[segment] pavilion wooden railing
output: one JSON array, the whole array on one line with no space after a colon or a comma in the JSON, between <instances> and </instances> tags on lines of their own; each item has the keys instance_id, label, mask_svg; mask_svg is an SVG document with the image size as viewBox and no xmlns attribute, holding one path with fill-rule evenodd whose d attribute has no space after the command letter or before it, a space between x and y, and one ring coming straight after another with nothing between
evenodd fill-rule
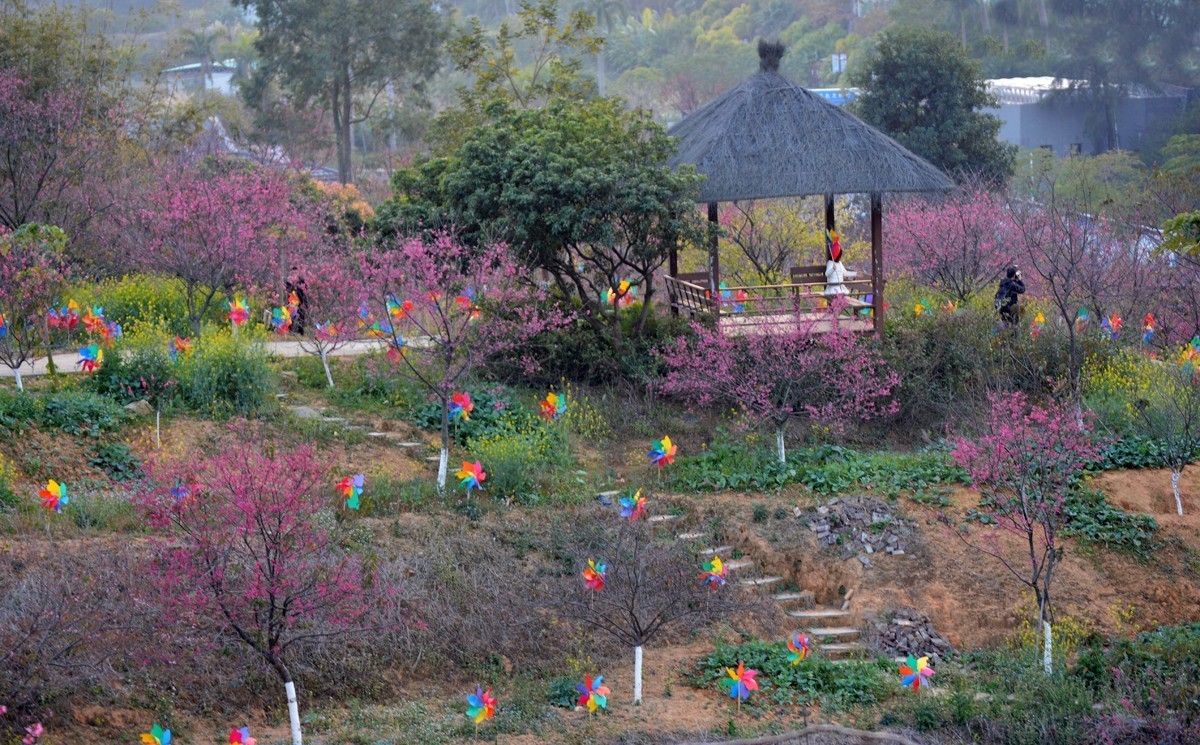
<instances>
[{"instance_id":1,"label":"pavilion wooden railing","mask_svg":"<svg viewBox=\"0 0 1200 745\"><path fill-rule=\"evenodd\" d=\"M737 326L749 326L791 323L799 316L814 316L826 312L830 298L824 294L825 280L822 268L819 282L815 280L815 275L798 272L793 275L797 281L775 285L726 286L715 300L709 288L675 277L665 277L665 283L671 306L675 311L693 317L700 314L715 314L721 320ZM845 281L847 307L838 318L839 325L845 323L856 328L871 326L869 297L872 289L871 277Z\"/></svg>"}]
</instances>

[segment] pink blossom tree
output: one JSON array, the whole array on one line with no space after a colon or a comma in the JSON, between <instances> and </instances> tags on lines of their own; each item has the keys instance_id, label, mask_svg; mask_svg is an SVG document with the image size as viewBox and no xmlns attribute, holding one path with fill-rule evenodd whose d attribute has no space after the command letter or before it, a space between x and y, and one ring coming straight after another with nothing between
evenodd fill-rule
<instances>
[{"instance_id":1,"label":"pink blossom tree","mask_svg":"<svg viewBox=\"0 0 1200 745\"><path fill-rule=\"evenodd\" d=\"M46 314L60 293L69 273L62 254L67 241L65 234L56 227L28 223L12 232L0 226L0 361L13 370L18 390L23 390L21 366L37 357L36 350L43 340L46 328Z\"/></svg>"},{"instance_id":2,"label":"pink blossom tree","mask_svg":"<svg viewBox=\"0 0 1200 745\"><path fill-rule=\"evenodd\" d=\"M449 413L452 395L473 371L482 370L496 356L520 351L538 333L564 324L567 318L550 307L543 291L521 281L523 271L507 247L497 245L470 250L445 234L431 240L408 239L364 257L364 274L370 281L369 324L387 340L394 370L424 387L441 406L441 448L438 476L438 488L445 489L449 457ZM521 361L529 368L534 364L528 356Z\"/></svg>"},{"instance_id":3,"label":"pink blossom tree","mask_svg":"<svg viewBox=\"0 0 1200 745\"><path fill-rule=\"evenodd\" d=\"M996 528L977 541L957 533L970 546L998 560L1007 572L1032 591L1038 606L1038 619L1043 632L1043 664L1046 674L1052 673L1052 582L1056 563L1060 558L1058 535L1066 521L1064 507L1074 480L1098 454L1088 426L1070 406L1052 403L1044 407L1030 404L1024 394L993 395L988 419L979 437L954 439L953 459L966 470L996 521Z\"/></svg>"},{"instance_id":4,"label":"pink blossom tree","mask_svg":"<svg viewBox=\"0 0 1200 745\"><path fill-rule=\"evenodd\" d=\"M865 421L897 411L897 403L890 397L900 378L889 368L872 341L834 324L832 331L818 332L818 320L800 320L794 329L737 336L722 332L719 328L693 323L693 336L678 338L659 355L666 369L659 391L703 404L720 404L738 407L753 420L775 427L778 461L786 463L785 426L794 418L805 419L839 431L854 421Z\"/></svg>"},{"instance_id":5,"label":"pink blossom tree","mask_svg":"<svg viewBox=\"0 0 1200 745\"><path fill-rule=\"evenodd\" d=\"M914 199L898 201L891 213L888 247L889 257L900 271L958 301L964 301L997 282L1007 264L1013 261L1012 248L1007 245L1008 228L1004 201L980 186L966 186L946 198L934 201Z\"/></svg>"},{"instance_id":6,"label":"pink blossom tree","mask_svg":"<svg viewBox=\"0 0 1200 745\"><path fill-rule=\"evenodd\" d=\"M227 434L208 457L159 458L150 465L151 487L139 497L151 525L168 536L150 570L164 601L164 622L188 623L214 619L263 659L285 686L294 745L301 744L300 720L294 682L288 665L289 651L302 643L377 630L387 624L385 610L393 601L394 589L343 545L329 516L333 503L331 471L310 446L275 442L261 432L245 432L246 423L236 425L241 434Z\"/></svg>"},{"instance_id":7,"label":"pink blossom tree","mask_svg":"<svg viewBox=\"0 0 1200 745\"><path fill-rule=\"evenodd\" d=\"M271 289L282 290L282 273L292 252L300 253L317 240L320 230L309 210L303 209L291 198L291 187L282 175L263 169L223 163L213 166L177 165L163 168L159 179L121 219L129 235L129 259L138 268L176 279L184 291L188 315L194 331L199 334L201 318L217 303L238 290Z\"/></svg>"},{"instance_id":8,"label":"pink blossom tree","mask_svg":"<svg viewBox=\"0 0 1200 745\"><path fill-rule=\"evenodd\" d=\"M368 298L368 290L360 266L341 253L321 252L301 260L296 269L297 273L296 283L304 294L302 303L307 335L300 340L300 348L307 353L318 356L322 363L329 388L335 387L328 360L331 354L359 337L359 310Z\"/></svg>"}]
</instances>

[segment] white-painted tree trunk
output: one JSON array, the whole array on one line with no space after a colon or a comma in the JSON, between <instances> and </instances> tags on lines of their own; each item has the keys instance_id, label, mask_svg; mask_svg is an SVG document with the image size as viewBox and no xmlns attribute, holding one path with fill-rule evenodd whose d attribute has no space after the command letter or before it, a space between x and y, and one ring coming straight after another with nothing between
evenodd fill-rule
<instances>
[{"instance_id":1,"label":"white-painted tree trunk","mask_svg":"<svg viewBox=\"0 0 1200 745\"><path fill-rule=\"evenodd\" d=\"M298 705L294 683L289 680L285 685L287 697L290 724L292 736L292 745L302 745L302 737Z\"/></svg>"},{"instance_id":2,"label":"white-painted tree trunk","mask_svg":"<svg viewBox=\"0 0 1200 745\"><path fill-rule=\"evenodd\" d=\"M1172 470L1171 477L1174 496L1177 506L1178 515L1183 516L1184 512L1179 487L1179 483L1181 475L1181 471Z\"/></svg>"},{"instance_id":3,"label":"white-painted tree trunk","mask_svg":"<svg viewBox=\"0 0 1200 745\"><path fill-rule=\"evenodd\" d=\"M634 705L640 705L642 700L642 675L643 647L639 645L634 648L635 656L634 681Z\"/></svg>"},{"instance_id":4,"label":"white-painted tree trunk","mask_svg":"<svg viewBox=\"0 0 1200 745\"><path fill-rule=\"evenodd\" d=\"M1052 674L1053 668L1052 654L1053 650L1052 641L1052 628L1049 622L1043 620L1043 665L1045 674L1049 675Z\"/></svg>"},{"instance_id":5,"label":"white-painted tree trunk","mask_svg":"<svg viewBox=\"0 0 1200 745\"><path fill-rule=\"evenodd\" d=\"M777 457L781 465L786 465L786 453L783 427L777 427L776 433L777 447Z\"/></svg>"},{"instance_id":6,"label":"white-painted tree trunk","mask_svg":"<svg viewBox=\"0 0 1200 745\"><path fill-rule=\"evenodd\" d=\"M23 385L23 381L21 372L18 366L17 368L14 368L14 372L17 390L22 391L24 390Z\"/></svg>"},{"instance_id":7,"label":"white-painted tree trunk","mask_svg":"<svg viewBox=\"0 0 1200 745\"><path fill-rule=\"evenodd\" d=\"M444 491L446 487L446 483L448 470L449 452L448 448L443 447L440 452L438 475L437 483L439 491Z\"/></svg>"},{"instance_id":8,"label":"white-painted tree trunk","mask_svg":"<svg viewBox=\"0 0 1200 745\"><path fill-rule=\"evenodd\" d=\"M320 355L329 388L332 389L335 387L332 379L326 350L322 349Z\"/></svg>"}]
</instances>

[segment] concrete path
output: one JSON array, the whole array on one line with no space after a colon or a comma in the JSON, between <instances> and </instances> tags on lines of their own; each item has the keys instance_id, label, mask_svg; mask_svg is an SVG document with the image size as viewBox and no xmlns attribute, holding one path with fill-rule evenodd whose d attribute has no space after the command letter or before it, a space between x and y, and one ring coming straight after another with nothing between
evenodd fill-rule
<instances>
[{"instance_id":1,"label":"concrete path","mask_svg":"<svg viewBox=\"0 0 1200 745\"><path fill-rule=\"evenodd\" d=\"M307 354L301 349L300 342L291 340L265 341L266 352L271 356L282 358L296 358ZM358 356L375 349L384 348L384 341L377 339L363 339L353 341L341 347L330 355L331 357L344 356ZM53 355L55 365L60 373L75 373L81 371L77 363L80 359L77 351L57 353ZM20 368L23 377L44 375L47 371L47 358L39 357L36 361L27 363ZM15 378L14 371L6 366L0 365L0 378Z\"/></svg>"}]
</instances>

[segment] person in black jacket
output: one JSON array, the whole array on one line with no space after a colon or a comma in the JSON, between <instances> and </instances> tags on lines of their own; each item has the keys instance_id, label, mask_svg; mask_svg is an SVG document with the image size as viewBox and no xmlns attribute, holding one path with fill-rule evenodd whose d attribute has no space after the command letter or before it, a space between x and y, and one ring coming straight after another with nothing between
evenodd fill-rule
<instances>
[{"instance_id":1,"label":"person in black jacket","mask_svg":"<svg viewBox=\"0 0 1200 745\"><path fill-rule=\"evenodd\" d=\"M995 306L1002 320L1011 325L1015 325L1019 319L1018 296L1026 291L1021 272L1014 265L1006 268L1006 277L1001 281L995 296Z\"/></svg>"},{"instance_id":2,"label":"person in black jacket","mask_svg":"<svg viewBox=\"0 0 1200 745\"><path fill-rule=\"evenodd\" d=\"M293 292L296 296L297 306L293 313L290 330L294 334L300 335L304 334L307 311L307 299L306 294L307 284L304 278L299 272L298 267L292 266L292 275L285 284L285 290L289 298Z\"/></svg>"}]
</instances>

